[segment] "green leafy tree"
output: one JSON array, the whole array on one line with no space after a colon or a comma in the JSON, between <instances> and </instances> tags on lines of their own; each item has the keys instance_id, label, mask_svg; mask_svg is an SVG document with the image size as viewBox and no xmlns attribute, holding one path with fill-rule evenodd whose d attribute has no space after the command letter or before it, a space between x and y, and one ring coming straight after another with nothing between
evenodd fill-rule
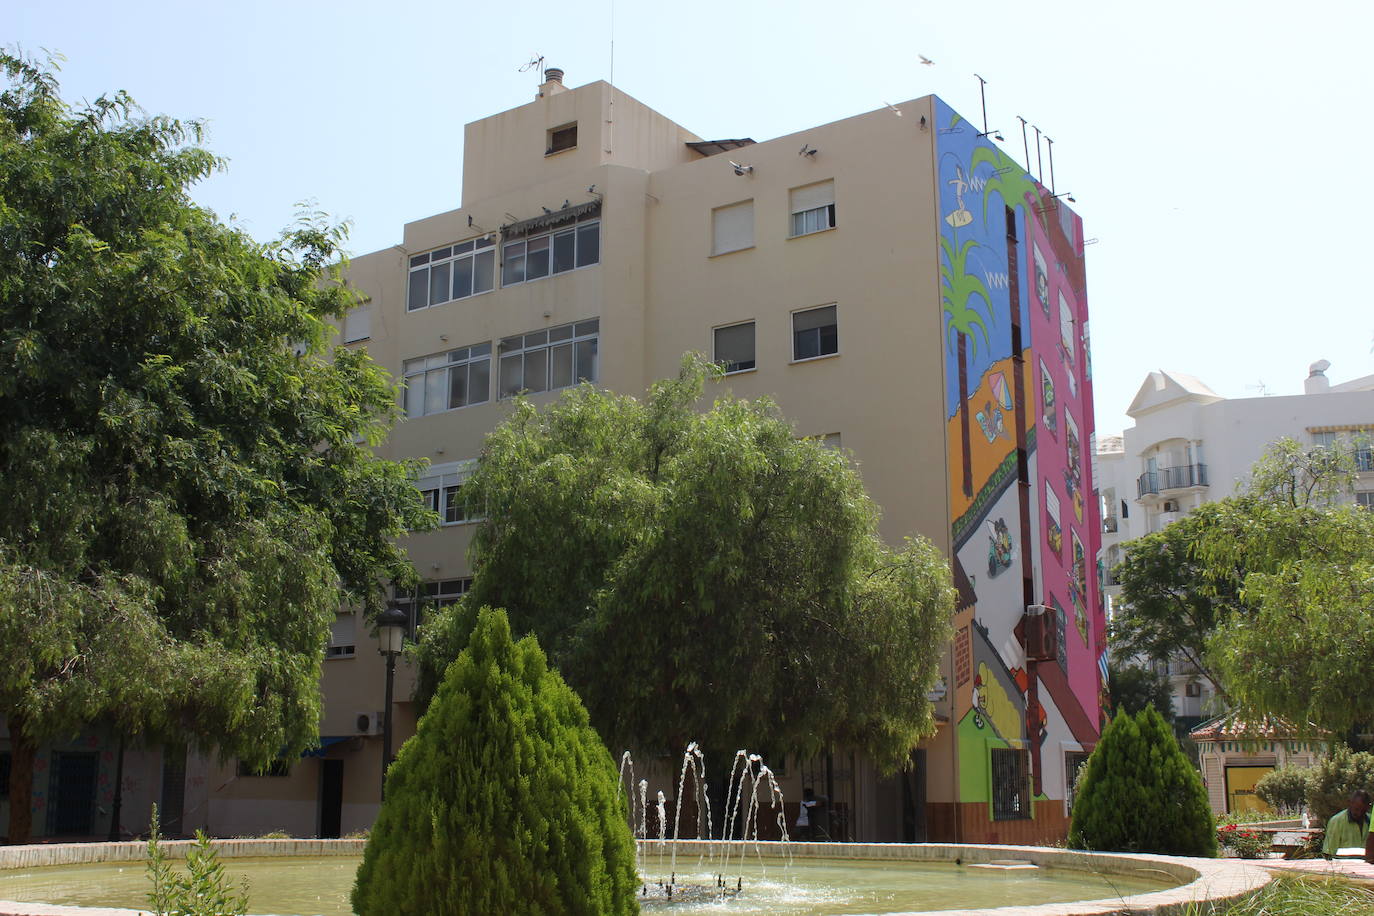
<instances>
[{"instance_id":1,"label":"green leafy tree","mask_svg":"<svg viewBox=\"0 0 1374 916\"><path fill-rule=\"evenodd\" d=\"M1234 704L1249 716L1278 716L1301 727L1311 725L1339 734L1374 720L1374 696L1362 688L1374 678L1374 513L1338 499L1350 488L1354 450L1349 447L1305 449L1290 440L1278 444L1257 466L1245 493L1216 505L1214 524L1196 552L1211 569L1244 569L1241 608L1223 616L1208 644L1210 657Z\"/></svg>"},{"instance_id":2,"label":"green leafy tree","mask_svg":"<svg viewBox=\"0 0 1374 916\"><path fill-rule=\"evenodd\" d=\"M877 511L845 456L815 440L798 439L771 402L720 398L706 411L696 410L707 376L719 371L699 357L686 359L679 377L655 383L644 401L582 386L543 410L518 400L509 419L489 436L477 471L467 486L490 518L473 539L474 580L467 604L506 607L515 631L534 634L587 705L592 722L611 746L681 747L691 738L708 747L766 746L809 754L834 741L863 747L884 767L897 768L934 725L928 699L947 640L954 597L948 564L930 542L916 538L894 551L877 537ZM445 668L467 642L465 611L442 609L421 629L419 698L431 696Z\"/></svg>"},{"instance_id":3,"label":"green leafy tree","mask_svg":"<svg viewBox=\"0 0 1374 916\"><path fill-rule=\"evenodd\" d=\"M385 799L365 849L352 897L353 910L363 916L473 914L586 914L590 916L637 913L639 885L627 809L614 764L573 690L551 669L533 637L514 642L505 613L485 607L471 616L468 646L448 668L434 700L388 772Z\"/></svg>"},{"instance_id":4,"label":"green leafy tree","mask_svg":"<svg viewBox=\"0 0 1374 916\"><path fill-rule=\"evenodd\" d=\"M1113 617L1111 635L1112 655L1119 665L1138 658L1162 662L1180 659L1195 668L1222 697L1225 693L1207 654L1207 645L1222 615L1241 606L1240 590L1245 568L1226 565L1214 568L1198 556L1198 549L1217 524L1219 509L1216 503L1207 504L1156 532L1128 543L1124 559L1113 571L1122 588L1120 609Z\"/></svg>"},{"instance_id":5,"label":"green leafy tree","mask_svg":"<svg viewBox=\"0 0 1374 916\"><path fill-rule=\"evenodd\" d=\"M1297 814L1306 803L1314 772L1312 768L1287 764L1271 771L1259 779L1255 786L1255 794L1277 812L1286 815Z\"/></svg>"},{"instance_id":6,"label":"green leafy tree","mask_svg":"<svg viewBox=\"0 0 1374 916\"><path fill-rule=\"evenodd\" d=\"M1134 716L1123 714L1116 716L1103 733L1086 766L1073 806L1069 846L1081 849L1211 857L1217 854L1217 838L1207 795L1197 771L1187 759L1168 725L1153 707L1147 707Z\"/></svg>"},{"instance_id":7,"label":"green leafy tree","mask_svg":"<svg viewBox=\"0 0 1374 916\"><path fill-rule=\"evenodd\" d=\"M1134 715L1147 707L1154 707L1167 722L1174 718L1172 694L1168 678L1143 667L1131 665L1110 664L1108 668L1108 690L1114 712Z\"/></svg>"},{"instance_id":8,"label":"green leafy tree","mask_svg":"<svg viewBox=\"0 0 1374 916\"><path fill-rule=\"evenodd\" d=\"M329 318L341 316L356 300L338 279L340 233L312 214L275 243L262 246L190 201L187 188L220 166L198 143L200 125L144 115L123 92L73 109L61 100L53 73L26 60L0 54L5 83L0 95L0 704L12 741L10 840L21 843L29 834L32 764L37 743L99 721L144 741L190 742L262 764L313 743L320 711L318 679L329 622L341 599L369 608L380 605L382 580L415 578L396 537L427 520L407 467L371 455L397 413L394 387L364 352L328 348Z\"/></svg>"},{"instance_id":9,"label":"green leafy tree","mask_svg":"<svg viewBox=\"0 0 1374 916\"><path fill-rule=\"evenodd\" d=\"M194 842L186 852L186 873L182 874L172 866L162 845L156 804L150 820L146 870L151 886L147 901L155 916L244 916L248 911L249 902L246 879L237 891L231 884L212 842L204 832L197 830Z\"/></svg>"},{"instance_id":10,"label":"green leafy tree","mask_svg":"<svg viewBox=\"0 0 1374 916\"><path fill-rule=\"evenodd\" d=\"M1308 778L1306 799L1309 811L1316 822L1314 826L1324 826L1332 816L1347 807L1351 794L1358 789L1374 792L1374 754L1367 752L1355 752L1345 746L1337 745L1328 756L1311 768Z\"/></svg>"}]
</instances>

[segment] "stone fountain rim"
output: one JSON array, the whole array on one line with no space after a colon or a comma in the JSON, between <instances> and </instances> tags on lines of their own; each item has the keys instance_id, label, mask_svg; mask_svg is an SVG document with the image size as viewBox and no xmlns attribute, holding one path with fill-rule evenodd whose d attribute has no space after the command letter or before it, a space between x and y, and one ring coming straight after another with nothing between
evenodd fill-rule
<instances>
[{"instance_id":1,"label":"stone fountain rim","mask_svg":"<svg viewBox=\"0 0 1374 916\"><path fill-rule=\"evenodd\" d=\"M642 852L671 854L674 844L679 855L697 855L706 848L729 847L732 853L745 851L774 856L790 855L794 859L819 858L901 862L909 861L975 864L1013 858L1041 866L1119 874L1159 871L1182 883L1177 887L1123 898L994 908L920 911L920 916L1112 916L1123 912L1169 914L1181 912L1191 903L1232 901L1262 889L1273 877L1267 870L1240 860L1174 857L1149 854L1090 852L1049 847L922 843L918 844L854 843L783 843L775 841L639 840ZM147 846L141 842L71 843L0 847L0 872L24 868L147 860ZM213 841L217 851L223 858L362 855L366 839L227 839ZM140 910L0 901L0 916L139 916ZM169 858L183 858L192 841L163 841L162 845Z\"/></svg>"}]
</instances>

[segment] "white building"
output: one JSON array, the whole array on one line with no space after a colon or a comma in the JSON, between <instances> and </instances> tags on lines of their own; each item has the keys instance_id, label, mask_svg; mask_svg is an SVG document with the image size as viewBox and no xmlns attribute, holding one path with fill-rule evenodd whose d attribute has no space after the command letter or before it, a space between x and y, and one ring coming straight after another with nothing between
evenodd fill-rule
<instances>
[{"instance_id":1,"label":"white building","mask_svg":"<svg viewBox=\"0 0 1374 916\"><path fill-rule=\"evenodd\" d=\"M1109 617L1119 600L1120 590L1111 571L1123 558L1126 541L1157 531L1203 503L1232 496L1268 447L1283 436L1305 444L1326 445L1342 436L1374 433L1374 374L1333 386L1324 374L1330 364L1323 360L1312 364L1301 395L1225 399L1194 376L1160 370L1148 375L1126 413L1136 422L1120 436L1103 436L1096 453L1103 531L1100 558ZM1174 689L1174 707L1180 726L1192 727L1221 710L1213 708L1213 687L1189 665L1170 662L1168 670ZM1368 447L1357 452L1358 475L1356 499L1364 506L1374 507L1374 453Z\"/></svg>"}]
</instances>

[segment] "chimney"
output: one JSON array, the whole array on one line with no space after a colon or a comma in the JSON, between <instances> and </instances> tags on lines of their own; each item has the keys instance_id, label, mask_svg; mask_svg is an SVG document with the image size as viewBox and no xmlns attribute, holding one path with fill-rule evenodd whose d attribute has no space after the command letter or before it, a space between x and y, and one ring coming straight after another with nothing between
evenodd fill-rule
<instances>
[{"instance_id":1,"label":"chimney","mask_svg":"<svg viewBox=\"0 0 1374 916\"><path fill-rule=\"evenodd\" d=\"M544 72L545 81L539 87L536 95L537 99L567 91L563 83L564 70L557 68L546 68Z\"/></svg>"},{"instance_id":2,"label":"chimney","mask_svg":"<svg viewBox=\"0 0 1374 916\"><path fill-rule=\"evenodd\" d=\"M1330 384L1324 372L1331 366L1330 362L1323 359L1312 363L1309 368L1309 375L1304 383L1304 390L1306 394L1324 393L1330 391Z\"/></svg>"}]
</instances>

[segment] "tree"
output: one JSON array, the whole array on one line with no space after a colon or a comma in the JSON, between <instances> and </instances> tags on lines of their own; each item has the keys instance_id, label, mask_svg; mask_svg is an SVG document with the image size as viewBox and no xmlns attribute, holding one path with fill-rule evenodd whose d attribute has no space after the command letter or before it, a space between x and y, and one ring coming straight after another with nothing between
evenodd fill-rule
<instances>
[{"instance_id":1,"label":"tree","mask_svg":"<svg viewBox=\"0 0 1374 916\"><path fill-rule=\"evenodd\" d=\"M0 105L0 701L13 744L10 840L28 836L31 771L36 744L98 721L143 740L189 742L264 765L280 753L296 754L316 740L322 648L340 599L374 610L381 603L381 580L416 578L395 538L429 519L410 480L415 469L371 455L397 413L394 387L364 352L328 348L329 318L341 316L355 301L338 278L340 232L312 213L280 240L263 246L191 203L187 188L220 166L198 143L199 124L143 115L123 92L73 110L61 100L53 74L28 61L0 54L6 81Z\"/></svg>"},{"instance_id":2,"label":"tree","mask_svg":"<svg viewBox=\"0 0 1374 916\"><path fill-rule=\"evenodd\" d=\"M1068 845L1080 849L1211 857L1217 854L1217 841L1210 806L1200 776L1184 754L1168 725L1153 707L1147 707L1134 716L1123 714L1116 716L1103 733L1086 766L1074 804Z\"/></svg>"},{"instance_id":3,"label":"tree","mask_svg":"<svg viewBox=\"0 0 1374 916\"><path fill-rule=\"evenodd\" d=\"M1336 745L1328 756L1309 769L1306 790L1306 800L1309 811L1316 822L1316 826L1324 826L1333 815L1346 808L1353 792L1361 789L1369 791L1374 782L1374 754L1367 752L1353 752L1347 747Z\"/></svg>"},{"instance_id":4,"label":"tree","mask_svg":"<svg viewBox=\"0 0 1374 916\"><path fill-rule=\"evenodd\" d=\"M505 613L484 607L472 615L469 644L448 668L435 698L388 773L386 797L366 847L352 896L353 909L360 914L624 914L639 912L635 846L615 765L574 692L551 669L533 637L514 642Z\"/></svg>"},{"instance_id":5,"label":"tree","mask_svg":"<svg viewBox=\"0 0 1374 916\"><path fill-rule=\"evenodd\" d=\"M490 516L476 535L470 553L475 577L466 604L505 607L517 632L534 634L587 705L593 724L611 746L681 747L691 738L708 747L765 746L812 754L833 741L860 746L884 767L897 768L934 725L928 698L947 639L954 597L948 565L930 542L913 538L899 551L886 547L875 532L878 513L845 456L815 440L798 439L770 401L721 398L703 413L695 409L712 366L688 357L679 377L654 383L645 401L581 386L543 410L518 400L509 419L489 436L467 496ZM439 610L421 630L419 699L431 696L446 666L466 644L465 610Z\"/></svg>"},{"instance_id":6,"label":"tree","mask_svg":"<svg viewBox=\"0 0 1374 916\"><path fill-rule=\"evenodd\" d=\"M1108 668L1108 692L1115 712L1133 715L1148 707L1155 708L1166 721L1172 721L1174 715L1172 693L1168 679L1146 668L1132 665L1110 664Z\"/></svg>"},{"instance_id":7,"label":"tree","mask_svg":"<svg viewBox=\"0 0 1374 916\"><path fill-rule=\"evenodd\" d=\"M1303 727L1306 723L1338 734L1374 720L1374 700L1363 688L1374 676L1374 513L1336 499L1350 487L1355 450L1348 446L1307 450L1289 440L1276 446L1257 466L1246 493L1217 504L1214 527L1197 547L1199 557L1212 569L1243 569L1242 607L1222 617L1208 645L1211 658L1234 703L1248 717L1277 716Z\"/></svg>"},{"instance_id":8,"label":"tree","mask_svg":"<svg viewBox=\"0 0 1374 916\"><path fill-rule=\"evenodd\" d=\"M1256 796L1268 804L1281 816L1294 816L1300 812L1307 800L1315 768L1286 764L1268 772L1256 782L1254 789ZM1341 808L1346 805L1342 801ZM1346 798L1350 797L1347 791Z\"/></svg>"}]
</instances>

